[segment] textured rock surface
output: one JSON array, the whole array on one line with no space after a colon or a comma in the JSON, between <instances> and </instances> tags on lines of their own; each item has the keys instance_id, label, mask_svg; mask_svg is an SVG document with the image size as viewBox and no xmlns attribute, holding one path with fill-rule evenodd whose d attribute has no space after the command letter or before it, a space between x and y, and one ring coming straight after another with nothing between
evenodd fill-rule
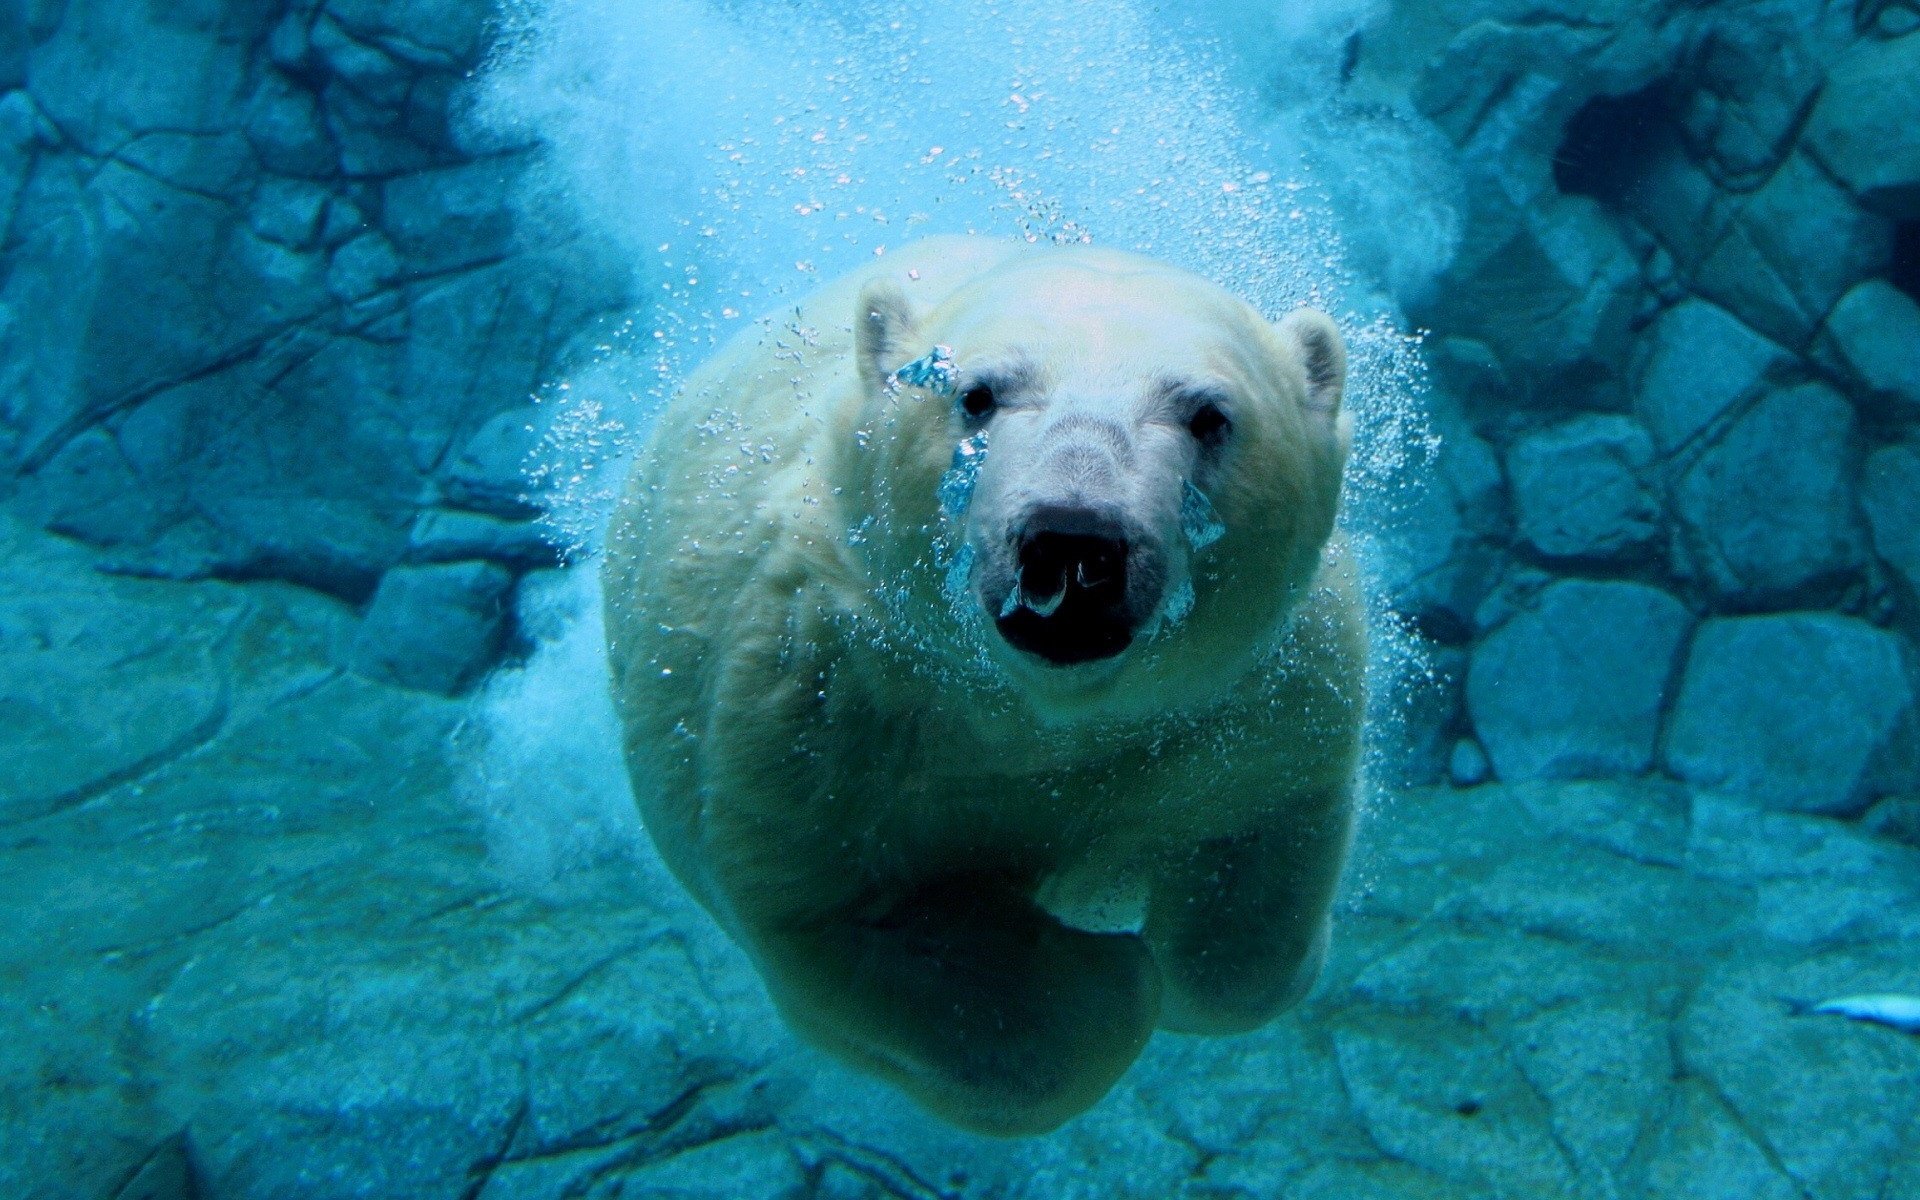
<instances>
[{"instance_id":1,"label":"textured rock surface","mask_svg":"<svg viewBox=\"0 0 1920 1200\"><path fill-rule=\"evenodd\" d=\"M1886 41L1862 41L1836 65L1808 129L1808 144L1823 164L1868 204L1901 218L1920 219L1920 142L1913 137L1912 115L1920 106L1920 37L1909 35Z\"/></svg>"},{"instance_id":2,"label":"textured rock surface","mask_svg":"<svg viewBox=\"0 0 1920 1200\"><path fill-rule=\"evenodd\" d=\"M484 559L524 568L550 567L558 563L559 551L539 523L506 520L483 513L454 509L431 509L422 513L409 537L408 560L415 562L442 562L472 559Z\"/></svg>"},{"instance_id":3,"label":"textured rock surface","mask_svg":"<svg viewBox=\"0 0 1920 1200\"><path fill-rule=\"evenodd\" d=\"M1755 398L1769 378L1785 371L1791 361L1785 351L1717 307L1701 300L1689 300L1667 311L1648 333L1637 383L1637 406L1661 451L1670 455L1687 451L1725 419L1740 403Z\"/></svg>"},{"instance_id":4,"label":"textured rock surface","mask_svg":"<svg viewBox=\"0 0 1920 1200\"><path fill-rule=\"evenodd\" d=\"M551 416L551 409L518 409L499 414L479 428L443 473L442 488L450 502L475 510L509 518L526 518L535 510L528 504L526 471L539 446L546 426L537 419Z\"/></svg>"},{"instance_id":5,"label":"textured rock surface","mask_svg":"<svg viewBox=\"0 0 1920 1200\"><path fill-rule=\"evenodd\" d=\"M1681 569L1731 607L1777 606L1833 599L1864 565L1865 544L1853 489L1856 455L1853 409L1843 397L1820 384L1770 391L1708 444L1673 484L1673 505L1679 526L1676 549Z\"/></svg>"},{"instance_id":6,"label":"textured rock surface","mask_svg":"<svg viewBox=\"0 0 1920 1200\"><path fill-rule=\"evenodd\" d=\"M1911 847L1920 848L1920 795L1895 795L1879 801L1862 819L1861 827Z\"/></svg>"},{"instance_id":7,"label":"textured rock surface","mask_svg":"<svg viewBox=\"0 0 1920 1200\"><path fill-rule=\"evenodd\" d=\"M541 230L539 245L522 240L510 206L532 148L469 145L455 118L469 73L482 59L493 5L475 0L271 0L242 4L141 5L78 1L32 5L3 32L14 74L0 81L0 314L0 493L40 523L109 549L115 568L170 577L282 578L357 602L371 595L384 572L405 558L417 513L441 492L462 504L461 447L497 413L521 407L602 313L622 303L625 270ZM510 568L526 566L523 540L498 539Z\"/></svg>"},{"instance_id":8,"label":"textured rock surface","mask_svg":"<svg viewBox=\"0 0 1920 1200\"><path fill-rule=\"evenodd\" d=\"M1546 588L1534 607L1511 618L1486 638L1475 651L1465 693L1473 724L1500 779L1507 781L1642 773L1653 763L1661 716L1692 616L1683 605L1663 591L1640 584L1565 580Z\"/></svg>"},{"instance_id":9,"label":"textured rock surface","mask_svg":"<svg viewBox=\"0 0 1920 1200\"><path fill-rule=\"evenodd\" d=\"M1707 615L1827 608L1875 620L1909 641L1919 628L1907 531L1918 512L1905 470L1920 340L1920 211L1913 208L1920 125L1909 118L1920 14L1905 1L1810 8L1782 3L1567 6L1519 0L1479 0L1440 8L1397 3L1356 38L1344 94L1428 125L1453 146L1464 192L1460 249L1431 290L1408 299L1413 318L1432 329L1438 401L1470 411L1472 433L1505 463L1509 522L1485 522L1476 532L1440 501L1405 514L1428 588L1409 590L1423 629L1489 663L1497 655L1524 670L1504 621L1560 576L1601 574L1660 586ZM1476 715L1472 733L1500 756Z\"/></svg>"},{"instance_id":10,"label":"textured rock surface","mask_svg":"<svg viewBox=\"0 0 1920 1200\"><path fill-rule=\"evenodd\" d=\"M1906 1107L1884 1102L1920 1071L1920 1042L1890 1030L1797 1012L1838 994L1920 990L1910 946L1920 930L1920 853L1821 818L1781 814L1659 783L1565 783L1417 791L1383 801L1363 825L1326 977L1304 1007L1259 1034L1227 1040L1161 1036L1106 1102L1051 1137L1002 1143L957 1134L791 1040L745 962L639 847L531 881L491 858L481 816L452 797L466 705L364 681L338 667L355 619L347 606L296 588L100 580L74 548L11 532L0 569L0 629L53 621L33 590L92 588L94 617L57 611L57 627L90 626L118 685L219 682L227 703L196 739L153 754L69 807L36 806L0 816L0 964L12 1002L0 1014L0 1192L28 1200L78 1195L183 1197L531 1197L612 1195L969 1198L1490 1197L1898 1196L1920 1166L1920 1132ZM157 627L203 629L209 648L192 662L135 653ZM33 742L31 727L0 725L0 759Z\"/></svg>"},{"instance_id":11,"label":"textured rock surface","mask_svg":"<svg viewBox=\"0 0 1920 1200\"><path fill-rule=\"evenodd\" d=\"M1920 417L1920 328L1920 305L1883 279L1871 279L1853 288L1836 304L1825 325L1835 355L1863 389L1871 410L1896 420Z\"/></svg>"},{"instance_id":12,"label":"textured rock surface","mask_svg":"<svg viewBox=\"0 0 1920 1200\"><path fill-rule=\"evenodd\" d=\"M1645 549L1659 538L1662 529L1660 501L1653 486L1654 446L1648 432L1632 419L1611 415L1587 415L1550 427L1516 442L1506 463L1516 512L1517 533L1537 551L1552 557L1594 559L1620 558Z\"/></svg>"},{"instance_id":13,"label":"textured rock surface","mask_svg":"<svg viewBox=\"0 0 1920 1200\"><path fill-rule=\"evenodd\" d=\"M1920 714L1917 710L1911 649L1899 637L1857 620L1829 614L1797 613L1711 620L1697 634L1664 745L1665 761L1678 775L1702 787L1732 790L1777 808L1826 813L1857 813L1878 795L1920 786Z\"/></svg>"},{"instance_id":14,"label":"textured rock surface","mask_svg":"<svg viewBox=\"0 0 1920 1200\"><path fill-rule=\"evenodd\" d=\"M1471 634L1473 614L1494 582L1498 565L1489 545L1502 530L1504 502L1499 463L1492 450L1462 419L1441 412L1442 441L1431 462L1427 485L1413 490L1379 556L1381 580L1397 611L1407 614L1430 636L1447 643L1463 641Z\"/></svg>"},{"instance_id":15,"label":"textured rock surface","mask_svg":"<svg viewBox=\"0 0 1920 1200\"><path fill-rule=\"evenodd\" d=\"M1455 742L1449 756L1447 778L1455 787L1473 787L1485 782L1492 776L1491 763L1485 750L1475 739L1463 738Z\"/></svg>"},{"instance_id":16,"label":"textured rock surface","mask_svg":"<svg viewBox=\"0 0 1920 1200\"><path fill-rule=\"evenodd\" d=\"M1790 157L1759 191L1737 209L1729 228L1701 264L1694 278L1700 292L1783 345L1803 346L1835 302L1854 283L1884 265L1891 251L1891 231L1886 221L1858 207L1803 154Z\"/></svg>"},{"instance_id":17,"label":"textured rock surface","mask_svg":"<svg viewBox=\"0 0 1920 1200\"><path fill-rule=\"evenodd\" d=\"M1877 553L1891 567L1913 596L1920 597L1920 450L1907 446L1894 446L1879 451L1866 463L1863 473L1862 500Z\"/></svg>"},{"instance_id":18,"label":"textured rock surface","mask_svg":"<svg viewBox=\"0 0 1920 1200\"><path fill-rule=\"evenodd\" d=\"M77 570L38 580L24 562L8 574L10 594L0 629L0 712L6 713L8 752L0 757L0 820L23 820L74 807L204 742L225 720L233 700L215 664L232 649L233 626L249 603L239 592L195 593L176 604L126 583L89 577L82 558ZM0 562L16 561L26 543L9 525L0 530ZM135 664L114 687L100 686L121 663Z\"/></svg>"},{"instance_id":19,"label":"textured rock surface","mask_svg":"<svg viewBox=\"0 0 1920 1200\"><path fill-rule=\"evenodd\" d=\"M466 689L494 659L505 630L513 576L500 566L482 560L395 568L386 573L358 632L353 649L353 669L371 678L448 695Z\"/></svg>"},{"instance_id":20,"label":"textured rock surface","mask_svg":"<svg viewBox=\"0 0 1920 1200\"><path fill-rule=\"evenodd\" d=\"M1507 368L1533 382L1540 402L1555 405L1615 374L1627 355L1629 326L1637 299L1638 275L1633 255L1596 203L1585 197L1557 199L1521 221L1510 239L1490 254L1447 295L1448 330L1499 344Z\"/></svg>"}]
</instances>

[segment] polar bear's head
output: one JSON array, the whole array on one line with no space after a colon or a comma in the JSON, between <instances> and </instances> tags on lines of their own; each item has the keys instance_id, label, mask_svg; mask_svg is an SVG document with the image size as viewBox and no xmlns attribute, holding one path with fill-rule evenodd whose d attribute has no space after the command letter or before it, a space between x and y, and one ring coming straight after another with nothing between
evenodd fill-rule
<instances>
[{"instance_id":1,"label":"polar bear's head","mask_svg":"<svg viewBox=\"0 0 1920 1200\"><path fill-rule=\"evenodd\" d=\"M978 611L991 652L1019 681L1067 706L1131 679L1150 691L1183 681L1230 679L1272 635L1311 576L1334 523L1350 430L1341 408L1346 353L1330 319L1307 309L1271 325L1249 306L1196 276L1132 255L1078 248L1013 259L983 273L924 313L916 313L899 281L875 280L861 294L855 335L869 428L881 431L872 486L891 538L943 538L950 558L946 596Z\"/></svg>"}]
</instances>

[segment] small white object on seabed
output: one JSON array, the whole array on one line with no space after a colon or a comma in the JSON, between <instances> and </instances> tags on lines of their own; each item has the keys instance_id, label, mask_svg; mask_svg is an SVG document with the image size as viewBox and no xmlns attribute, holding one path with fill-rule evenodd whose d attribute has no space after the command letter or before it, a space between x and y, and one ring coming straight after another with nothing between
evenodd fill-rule
<instances>
[{"instance_id":1,"label":"small white object on seabed","mask_svg":"<svg viewBox=\"0 0 1920 1200\"><path fill-rule=\"evenodd\" d=\"M1807 1010L1813 1014L1841 1015L1852 1019L1880 1024L1911 1034L1920 1034L1920 996L1897 994L1867 994L1839 998L1820 1003Z\"/></svg>"}]
</instances>

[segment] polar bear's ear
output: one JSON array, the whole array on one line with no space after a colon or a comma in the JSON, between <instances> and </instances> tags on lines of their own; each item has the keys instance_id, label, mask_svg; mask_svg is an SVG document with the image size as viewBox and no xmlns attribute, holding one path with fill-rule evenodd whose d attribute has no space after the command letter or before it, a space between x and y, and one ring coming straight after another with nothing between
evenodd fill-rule
<instances>
[{"instance_id":1,"label":"polar bear's ear","mask_svg":"<svg viewBox=\"0 0 1920 1200\"><path fill-rule=\"evenodd\" d=\"M1298 308L1282 320L1277 327L1282 338L1304 367L1307 382L1306 403L1307 409L1331 423L1339 418L1347 369L1346 351L1340 335L1333 321L1323 313L1309 308Z\"/></svg>"},{"instance_id":2,"label":"polar bear's ear","mask_svg":"<svg viewBox=\"0 0 1920 1200\"><path fill-rule=\"evenodd\" d=\"M891 277L870 281L860 293L854 329L856 357L861 377L869 392L880 390L895 369L916 356L910 348L917 323L903 288Z\"/></svg>"}]
</instances>

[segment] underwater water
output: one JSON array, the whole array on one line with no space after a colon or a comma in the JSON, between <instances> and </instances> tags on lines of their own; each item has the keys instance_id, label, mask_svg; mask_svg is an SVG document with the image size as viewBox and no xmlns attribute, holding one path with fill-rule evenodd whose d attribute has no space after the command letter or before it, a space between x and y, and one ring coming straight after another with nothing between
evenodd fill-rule
<instances>
[{"instance_id":1,"label":"underwater water","mask_svg":"<svg viewBox=\"0 0 1920 1200\"><path fill-rule=\"evenodd\" d=\"M30 0L0 11L0 1032L0 1195L30 1197L1329 1197L1920 1197L1920 454L1920 9L1899 0L1728 0L1591 7L1527 0L1035 4L1005 0L403 0ZM1159 1032L1099 1103L1048 1134L1001 1140L958 1130L791 1031L745 952L683 888L643 828L609 680L605 532L633 458L689 376L739 334L801 366L846 338L804 306L815 289L944 235L1145 254L1214 281L1270 319L1311 304L1340 325L1355 432L1339 522L1362 573L1369 641L1364 771L1325 964L1304 1000L1256 1031L1222 1038ZM1231 504L1186 480L1167 518L1196 563L1237 545ZM926 508L960 521L994 441L961 439ZM919 570L961 611L974 560L930 535ZM947 359L919 345L895 382L951 402ZM1157 610L1174 634L1208 618L1203 572ZM1049 596L1012 591L998 615L1072 613L1065 574Z\"/></svg>"}]
</instances>

